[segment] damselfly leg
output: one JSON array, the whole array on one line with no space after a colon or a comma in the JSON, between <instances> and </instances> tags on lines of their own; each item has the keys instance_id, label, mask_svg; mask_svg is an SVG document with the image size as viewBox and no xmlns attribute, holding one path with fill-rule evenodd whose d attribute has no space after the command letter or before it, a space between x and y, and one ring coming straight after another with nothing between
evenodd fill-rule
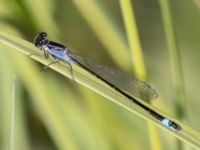
<instances>
[{"instance_id":1,"label":"damselfly leg","mask_svg":"<svg viewBox=\"0 0 200 150\"><path fill-rule=\"evenodd\" d=\"M68 67L66 68L70 70L69 71L73 81L75 81L75 79L73 73L72 65L70 63L66 62L63 62L69 66L69 69Z\"/></svg>"},{"instance_id":2,"label":"damselfly leg","mask_svg":"<svg viewBox=\"0 0 200 150\"><path fill-rule=\"evenodd\" d=\"M49 68L49 66L58 62L59 62L59 59L54 59L56 60L53 60L48 64L43 67L40 71L41 72L48 68Z\"/></svg>"},{"instance_id":3,"label":"damselfly leg","mask_svg":"<svg viewBox=\"0 0 200 150\"><path fill-rule=\"evenodd\" d=\"M36 56L43 59L48 59L49 57L48 53L47 53L44 51L43 50L44 55L43 55L36 53L32 53L26 56L30 57L35 56Z\"/></svg>"}]
</instances>

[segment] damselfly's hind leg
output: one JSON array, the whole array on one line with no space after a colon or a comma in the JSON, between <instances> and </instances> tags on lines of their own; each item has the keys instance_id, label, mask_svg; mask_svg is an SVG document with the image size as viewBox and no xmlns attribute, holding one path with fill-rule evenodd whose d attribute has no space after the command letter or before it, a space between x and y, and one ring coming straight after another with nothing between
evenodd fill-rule
<instances>
[{"instance_id":1,"label":"damselfly's hind leg","mask_svg":"<svg viewBox=\"0 0 200 150\"><path fill-rule=\"evenodd\" d=\"M59 59L54 59L56 60L53 60L48 64L43 67L40 71L41 72L48 68L49 68L49 66L58 62L59 62Z\"/></svg>"},{"instance_id":2,"label":"damselfly's hind leg","mask_svg":"<svg viewBox=\"0 0 200 150\"><path fill-rule=\"evenodd\" d=\"M72 65L70 63L66 62L67 65L68 63L69 69L68 67L66 68L70 70L69 71L71 75L73 81L75 81L75 79L73 73Z\"/></svg>"}]
</instances>

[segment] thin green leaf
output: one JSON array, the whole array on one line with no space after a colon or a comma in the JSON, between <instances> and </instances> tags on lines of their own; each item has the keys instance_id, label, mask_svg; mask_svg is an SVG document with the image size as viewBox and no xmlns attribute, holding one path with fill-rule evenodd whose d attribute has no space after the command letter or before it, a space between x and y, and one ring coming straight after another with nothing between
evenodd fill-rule
<instances>
[{"instance_id":1,"label":"thin green leaf","mask_svg":"<svg viewBox=\"0 0 200 150\"><path fill-rule=\"evenodd\" d=\"M138 32L136 21L133 8L130 0L120 0L120 4L125 26L129 44L129 48L131 53L132 63L134 68L133 68L137 78L142 80L146 80L147 76L144 62L143 57L143 55ZM153 125L149 123L148 125L149 137L151 145L151 149L154 150L154 149L159 150L161 149L161 142L159 136L159 135L156 129Z\"/></svg>"},{"instance_id":2,"label":"thin green leaf","mask_svg":"<svg viewBox=\"0 0 200 150\"><path fill-rule=\"evenodd\" d=\"M29 149L28 145L29 141L27 137L27 134L25 126L25 119L23 111L22 103L21 99L22 93L18 91L20 91L22 87L18 85L15 89L17 94L15 94L13 90L15 90L11 86L11 84L14 86L11 82L12 77L13 75L13 71L10 63L5 61L7 61L5 55L4 56L1 52L0 59L1 76L1 80L0 95L1 95L0 99L0 103L1 109L0 107L1 113L0 111L1 125L1 130L3 130L1 137L2 139L1 149L12 149L18 149L27 150ZM6 49L6 45L0 45L1 49ZM13 101L15 100L16 102Z\"/></svg>"},{"instance_id":3,"label":"thin green leaf","mask_svg":"<svg viewBox=\"0 0 200 150\"><path fill-rule=\"evenodd\" d=\"M175 30L173 25L173 21L171 15L169 1L167 0L160 0L160 4L164 26L167 42L169 48L168 49L170 57L171 66L173 82L173 90L172 88L173 94L173 100L174 98L176 116L180 119L185 119L186 117L186 98L183 75L181 63L180 53L178 47L177 40L176 42ZM179 148L180 150L182 146L181 143L178 143L178 147L181 147Z\"/></svg>"},{"instance_id":4,"label":"thin green leaf","mask_svg":"<svg viewBox=\"0 0 200 150\"><path fill-rule=\"evenodd\" d=\"M172 18L171 16L169 4L168 0L160 0L160 4L162 13L165 30L166 37L169 50L171 65L172 74L173 80L173 87L175 106L177 117L181 119L186 118L186 103L184 83L182 68L181 63L180 53L178 47L177 40L176 42L175 30L173 24Z\"/></svg>"},{"instance_id":5,"label":"thin green leaf","mask_svg":"<svg viewBox=\"0 0 200 150\"><path fill-rule=\"evenodd\" d=\"M91 0L83 1L78 0L74 0L72 1L80 12L81 14L87 22L90 27L94 32L99 39L100 43L101 42L115 62L117 64L121 67L124 68L130 68L130 64L129 59L127 59L129 54L128 53L128 48L124 40L116 28L116 27L107 16L102 9L95 1ZM120 61L119 60L118 56L121 56ZM98 22L97 20L98 17ZM106 30L106 35L105 33ZM118 55L115 54L117 53Z\"/></svg>"},{"instance_id":6,"label":"thin green leaf","mask_svg":"<svg viewBox=\"0 0 200 150\"><path fill-rule=\"evenodd\" d=\"M132 63L134 68L135 73L138 79L145 80L146 78L146 72L143 57L142 50L138 33L137 26L135 18L134 13L131 2L130 0L123 1L125 0L120 0L120 4L124 21L125 26L128 39L130 52L131 52Z\"/></svg>"}]
</instances>

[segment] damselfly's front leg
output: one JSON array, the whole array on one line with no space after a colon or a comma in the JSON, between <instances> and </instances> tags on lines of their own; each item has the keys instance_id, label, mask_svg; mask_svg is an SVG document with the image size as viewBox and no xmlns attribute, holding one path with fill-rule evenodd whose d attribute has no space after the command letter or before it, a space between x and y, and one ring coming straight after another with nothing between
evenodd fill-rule
<instances>
[{"instance_id":1,"label":"damselfly's front leg","mask_svg":"<svg viewBox=\"0 0 200 150\"><path fill-rule=\"evenodd\" d=\"M43 51L44 55L43 55L36 53L32 53L28 55L28 57L35 56L46 59L50 58L49 57L49 56L46 51Z\"/></svg>"},{"instance_id":2,"label":"damselfly's front leg","mask_svg":"<svg viewBox=\"0 0 200 150\"><path fill-rule=\"evenodd\" d=\"M45 69L49 68L49 66L58 62L59 62L59 59L55 59L53 60L48 64L43 67L40 71L40 72L45 70Z\"/></svg>"}]
</instances>

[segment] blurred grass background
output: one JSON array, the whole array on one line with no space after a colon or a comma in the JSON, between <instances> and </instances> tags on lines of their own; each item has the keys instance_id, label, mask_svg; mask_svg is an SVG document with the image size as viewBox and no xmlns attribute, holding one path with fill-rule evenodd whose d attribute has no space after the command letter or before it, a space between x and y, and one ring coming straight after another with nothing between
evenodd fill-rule
<instances>
[{"instance_id":1,"label":"blurred grass background","mask_svg":"<svg viewBox=\"0 0 200 150\"><path fill-rule=\"evenodd\" d=\"M17 80L15 143L15 149L19 150L34 149L40 150L69 149L134 149L143 150L150 149L151 145L146 121L131 113L91 91L56 73L49 69L44 72L39 72L39 69L43 66L30 59L12 51L7 47L0 44L0 51L0 142L0 149L7 150L9 145L9 126L11 109L12 81L13 74L16 74ZM45 31L49 33L50 38L60 42L75 50L79 53L92 59L127 72L133 73L131 59L126 36L126 30L124 25L121 11L119 1L113 0L98 0L94 1L90 0L83 1L79 0L45 0L41 1L15 0L10 1L0 0L0 30L19 36L27 40L32 41L36 34L41 31ZM130 2L132 2L144 58L148 78L157 90L161 98L155 101L155 106L168 113L174 116L176 114L172 88L172 73L170 67L170 61L159 1L154 0L148 1L142 0L135 0ZM198 90L200 83L197 81L200 74L198 67L200 53L198 48L200 47L199 40L200 35L199 0L190 1L170 0L170 8L179 49L181 56L181 60L184 78L185 89L187 97L187 120L184 122L196 130L200 130L198 117L200 104L198 102L200 96ZM159 129L159 136L161 149L176 149L177 147L175 138ZM190 149L190 147L184 147L184 149Z\"/></svg>"}]
</instances>

